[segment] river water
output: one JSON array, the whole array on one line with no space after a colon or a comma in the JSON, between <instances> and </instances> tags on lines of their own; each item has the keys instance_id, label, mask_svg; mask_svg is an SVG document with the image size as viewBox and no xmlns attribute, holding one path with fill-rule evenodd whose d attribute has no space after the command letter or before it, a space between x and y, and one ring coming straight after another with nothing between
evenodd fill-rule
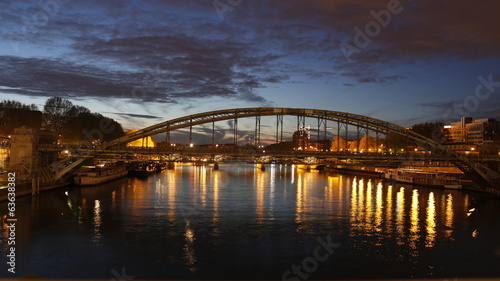
<instances>
[{"instance_id":1,"label":"river water","mask_svg":"<svg viewBox=\"0 0 500 281\"><path fill-rule=\"evenodd\" d=\"M370 177L309 172L297 166L267 165L265 172L250 164L221 164L220 170L185 164L144 179L125 178L95 187L68 187L42 193L38 196L18 198L16 202L16 274L9 273L5 265L9 251L7 244L7 202L0 203L2 231L1 277L19 277L29 275L47 278L152 279L273 279L277 280L390 278L423 278L500 277L500 201L486 194L454 190L445 190L386 183Z\"/></svg>"}]
</instances>

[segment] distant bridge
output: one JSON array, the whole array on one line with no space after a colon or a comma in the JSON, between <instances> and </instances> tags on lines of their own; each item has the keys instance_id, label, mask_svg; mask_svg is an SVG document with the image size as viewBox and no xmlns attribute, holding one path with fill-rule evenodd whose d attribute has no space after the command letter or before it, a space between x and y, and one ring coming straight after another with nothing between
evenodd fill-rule
<instances>
[{"instance_id":1,"label":"distant bridge","mask_svg":"<svg viewBox=\"0 0 500 281\"><path fill-rule=\"evenodd\" d=\"M125 145L132 141L159 134L165 133L167 141L170 141L170 133L175 130L189 128L189 142L192 143L192 137L193 125L212 124L212 154L217 153L213 148L215 144L215 122L230 120L234 120L234 144L237 145L238 139L238 120L244 118L255 118L255 136L254 140L257 148L261 142L261 116L276 116L276 143L283 142L283 116L297 116L297 129L306 127L306 118L317 118L319 128L327 128L327 122L333 122L337 124L337 136L344 136L346 140L349 135L349 130L354 128L358 141L361 132L376 134L377 143L380 136L396 136L407 144L412 144L432 152L434 157L444 159L454 164L468 176L480 184L498 188L500 180L500 175L476 161L470 159L466 156L449 149L437 142L398 125L374 118L350 113L326 110L295 108L236 108L200 113L177 118L154 125L105 143L95 148L96 149L85 157L91 157L100 153L124 150ZM333 157L344 158L347 154L313 151L267 151L265 155L276 156L293 155L298 156ZM375 157L374 154L367 153L349 154L348 157L365 158ZM380 154L375 156L386 159L395 158L393 154ZM263 151L245 151L246 154L263 154ZM165 149L164 153L176 153L171 149ZM199 153L209 153L208 150ZM326 137L326 130L323 135Z\"/></svg>"}]
</instances>

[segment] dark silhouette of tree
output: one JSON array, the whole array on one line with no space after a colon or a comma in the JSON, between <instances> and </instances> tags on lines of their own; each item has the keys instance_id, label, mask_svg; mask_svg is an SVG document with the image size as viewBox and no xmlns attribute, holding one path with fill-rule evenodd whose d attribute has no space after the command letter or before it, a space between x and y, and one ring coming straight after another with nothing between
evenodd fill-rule
<instances>
[{"instance_id":1,"label":"dark silhouette of tree","mask_svg":"<svg viewBox=\"0 0 500 281\"><path fill-rule=\"evenodd\" d=\"M89 144L98 139L100 142L107 141L123 136L125 134L121 125L112 119L97 113L92 113L84 107L79 109L79 112L67 118L61 138L64 143L80 143Z\"/></svg>"},{"instance_id":2,"label":"dark silhouette of tree","mask_svg":"<svg viewBox=\"0 0 500 281\"><path fill-rule=\"evenodd\" d=\"M35 129L39 129L41 124L41 112L38 111L38 108L35 104L27 105L17 101L9 100L5 100L0 102L0 134L4 135L8 135L12 134L14 129L22 126L26 126Z\"/></svg>"},{"instance_id":3,"label":"dark silhouette of tree","mask_svg":"<svg viewBox=\"0 0 500 281\"><path fill-rule=\"evenodd\" d=\"M47 100L44 106L43 113L43 119L42 126L45 128L55 132L59 134L62 132L65 122L69 116L69 113L73 106L71 101L58 97L52 97Z\"/></svg>"},{"instance_id":4,"label":"dark silhouette of tree","mask_svg":"<svg viewBox=\"0 0 500 281\"><path fill-rule=\"evenodd\" d=\"M447 135L443 128L444 128L444 123L440 122L435 122L431 123L427 122L425 123L421 123L413 125L410 129L411 130L423 136L433 140L439 143L443 143L447 141L448 139Z\"/></svg>"},{"instance_id":5,"label":"dark silhouette of tree","mask_svg":"<svg viewBox=\"0 0 500 281\"><path fill-rule=\"evenodd\" d=\"M400 153L402 149L404 151L410 143L412 141L404 139L402 136L392 133L388 133L384 142L385 148L386 146L386 151L384 152L393 152Z\"/></svg>"},{"instance_id":6,"label":"dark silhouette of tree","mask_svg":"<svg viewBox=\"0 0 500 281\"><path fill-rule=\"evenodd\" d=\"M92 113L88 108L81 106L72 104L71 101L58 97L52 97L46 101L43 114L43 123L44 127L53 131L58 134L61 142L66 143L78 144L85 143L87 144L97 140L101 142L108 141L121 136L125 134L121 125L117 122L98 113Z\"/></svg>"},{"instance_id":7,"label":"dark silhouette of tree","mask_svg":"<svg viewBox=\"0 0 500 281\"><path fill-rule=\"evenodd\" d=\"M12 134L15 128L23 126L27 126L38 130L42 127L55 133L59 136L60 142L74 144L91 143L96 140L103 142L111 140L125 135L122 126L114 120L97 113L92 113L88 108L81 106L72 104L71 101L58 97L52 97L45 102L43 113L38 111L38 107L34 104L30 105L26 105L16 101L7 100L0 102L0 135L6 136Z\"/></svg>"}]
</instances>

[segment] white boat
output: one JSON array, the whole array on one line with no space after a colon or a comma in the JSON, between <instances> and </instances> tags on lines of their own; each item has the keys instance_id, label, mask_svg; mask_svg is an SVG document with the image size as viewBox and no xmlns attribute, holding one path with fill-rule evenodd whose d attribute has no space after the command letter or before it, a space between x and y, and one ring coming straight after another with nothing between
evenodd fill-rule
<instances>
[{"instance_id":1,"label":"white boat","mask_svg":"<svg viewBox=\"0 0 500 281\"><path fill-rule=\"evenodd\" d=\"M74 178L74 184L81 186L96 185L104 183L124 176L128 174L127 166L123 165L101 165L97 166L83 166Z\"/></svg>"},{"instance_id":2,"label":"white boat","mask_svg":"<svg viewBox=\"0 0 500 281\"><path fill-rule=\"evenodd\" d=\"M391 169L387 170L384 174L385 179L393 180L398 182L407 183L418 185L429 186L442 187L452 189L461 189L462 187L461 182L454 178L446 176L446 174L437 172L427 172L422 170L416 169L405 169L401 168L399 169Z\"/></svg>"}]
</instances>

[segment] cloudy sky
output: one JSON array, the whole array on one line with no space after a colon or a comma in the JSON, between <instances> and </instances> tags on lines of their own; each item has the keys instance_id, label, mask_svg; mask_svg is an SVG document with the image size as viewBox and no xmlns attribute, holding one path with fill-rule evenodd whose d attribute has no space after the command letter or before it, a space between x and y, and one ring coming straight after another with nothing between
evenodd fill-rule
<instances>
[{"instance_id":1,"label":"cloudy sky","mask_svg":"<svg viewBox=\"0 0 500 281\"><path fill-rule=\"evenodd\" d=\"M136 129L188 114L228 108L269 106L274 107L299 107L351 112L389 121L404 126L427 121L455 121L461 116L495 117L500 108L500 56L500 34L498 30L499 1L397 0L169 0L159 1L95 0L8 0L0 2L0 99L13 99L27 103L35 103L42 109L46 98L60 96L117 120L127 129Z\"/></svg>"}]
</instances>

